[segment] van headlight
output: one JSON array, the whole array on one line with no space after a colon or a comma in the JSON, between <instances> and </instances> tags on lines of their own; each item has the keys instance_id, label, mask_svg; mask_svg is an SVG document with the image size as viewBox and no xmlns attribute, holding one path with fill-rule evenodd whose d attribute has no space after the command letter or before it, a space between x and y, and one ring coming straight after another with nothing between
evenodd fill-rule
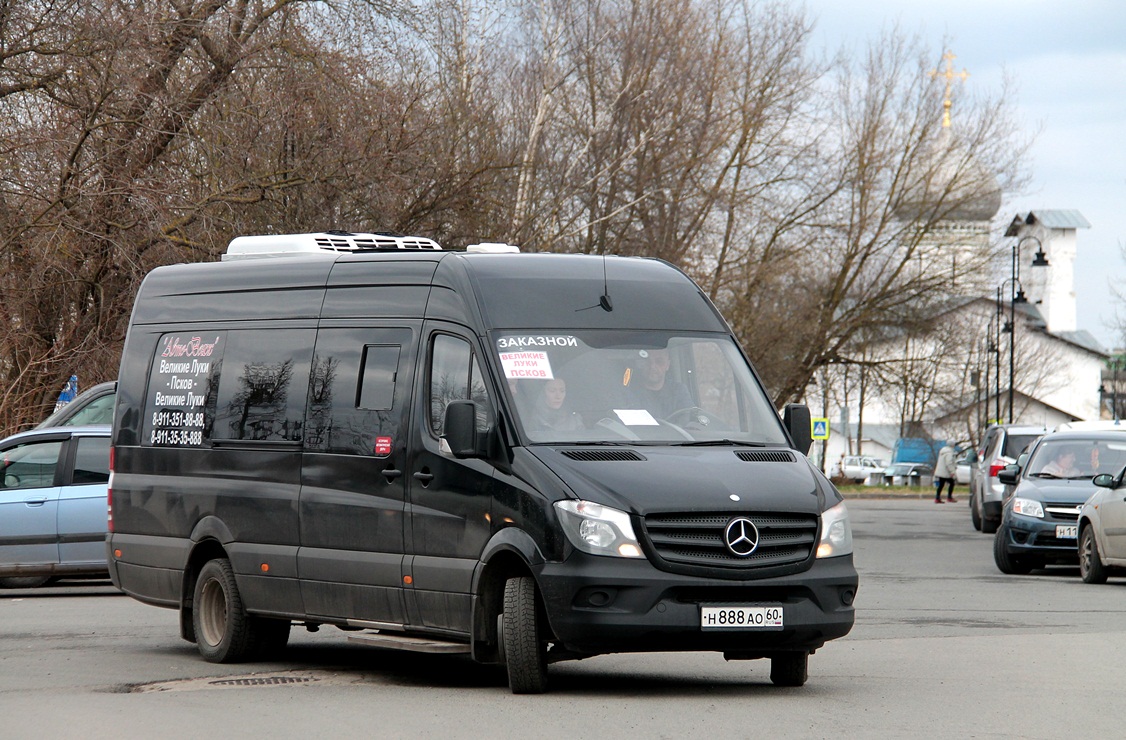
<instances>
[{"instance_id":1,"label":"van headlight","mask_svg":"<svg viewBox=\"0 0 1126 740\"><path fill-rule=\"evenodd\" d=\"M822 532L816 555L817 558L827 558L847 555L853 553L853 542L849 517L845 503L842 502L822 513Z\"/></svg>"},{"instance_id":2,"label":"van headlight","mask_svg":"<svg viewBox=\"0 0 1126 740\"><path fill-rule=\"evenodd\" d=\"M1037 518L1044 518L1044 511L1041 502L1024 498L1013 498L1012 513Z\"/></svg>"},{"instance_id":3,"label":"van headlight","mask_svg":"<svg viewBox=\"0 0 1126 740\"><path fill-rule=\"evenodd\" d=\"M629 515L624 512L588 501L565 500L554 503L564 533L573 546L577 549L590 554L634 558L644 557L632 527Z\"/></svg>"}]
</instances>

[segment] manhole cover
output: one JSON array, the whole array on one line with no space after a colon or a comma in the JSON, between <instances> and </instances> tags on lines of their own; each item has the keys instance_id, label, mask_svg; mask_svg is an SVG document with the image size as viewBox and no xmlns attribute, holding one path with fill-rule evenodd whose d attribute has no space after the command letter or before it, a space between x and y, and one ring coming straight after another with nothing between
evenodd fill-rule
<instances>
[{"instance_id":1,"label":"manhole cover","mask_svg":"<svg viewBox=\"0 0 1126 740\"><path fill-rule=\"evenodd\" d=\"M134 686L128 690L132 693L170 692L235 689L235 688L298 685L346 685L364 681L362 676L323 671L302 671L298 673L248 674L223 677L206 677L157 682Z\"/></svg>"},{"instance_id":2,"label":"manhole cover","mask_svg":"<svg viewBox=\"0 0 1126 740\"><path fill-rule=\"evenodd\" d=\"M239 678L215 680L208 682L212 685L219 686L256 686L290 684L304 683L318 680L312 677L284 676L268 676L264 677Z\"/></svg>"}]
</instances>

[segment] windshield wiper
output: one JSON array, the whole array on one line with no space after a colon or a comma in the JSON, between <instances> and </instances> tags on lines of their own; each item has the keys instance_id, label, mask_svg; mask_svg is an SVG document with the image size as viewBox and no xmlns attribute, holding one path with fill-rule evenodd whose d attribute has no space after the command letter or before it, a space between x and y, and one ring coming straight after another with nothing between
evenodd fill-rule
<instances>
[{"instance_id":1,"label":"windshield wiper","mask_svg":"<svg viewBox=\"0 0 1126 740\"><path fill-rule=\"evenodd\" d=\"M717 440L707 440L687 442L674 442L672 446L742 446L759 448L769 446L763 442L742 441L727 439L719 439Z\"/></svg>"},{"instance_id":2,"label":"windshield wiper","mask_svg":"<svg viewBox=\"0 0 1126 740\"><path fill-rule=\"evenodd\" d=\"M1029 474L1029 477L1043 478L1050 479L1064 479L1063 477L1051 473L1041 472Z\"/></svg>"}]
</instances>

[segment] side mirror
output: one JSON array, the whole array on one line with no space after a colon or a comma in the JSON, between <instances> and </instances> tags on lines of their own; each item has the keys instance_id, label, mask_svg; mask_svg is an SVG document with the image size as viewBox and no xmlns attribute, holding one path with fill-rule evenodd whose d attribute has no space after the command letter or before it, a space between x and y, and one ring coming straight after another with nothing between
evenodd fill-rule
<instances>
[{"instance_id":1,"label":"side mirror","mask_svg":"<svg viewBox=\"0 0 1126 740\"><path fill-rule=\"evenodd\" d=\"M1017 485L1021 468L1019 465L1014 464L1012 465L1008 465L999 471L997 477L1000 482L1007 485Z\"/></svg>"},{"instance_id":2,"label":"side mirror","mask_svg":"<svg viewBox=\"0 0 1126 740\"><path fill-rule=\"evenodd\" d=\"M812 444L811 414L807 406L803 404L788 404L784 407L783 418L784 425L789 433L795 448L803 454L807 454Z\"/></svg>"},{"instance_id":3,"label":"side mirror","mask_svg":"<svg viewBox=\"0 0 1126 740\"><path fill-rule=\"evenodd\" d=\"M1018 456L1016 464L1018 468L1023 469L1027 463L1030 456L1028 452L1023 452Z\"/></svg>"},{"instance_id":4,"label":"side mirror","mask_svg":"<svg viewBox=\"0 0 1126 740\"><path fill-rule=\"evenodd\" d=\"M448 445L454 457L461 459L482 456L479 448L476 424L477 412L477 406L473 401L465 400L451 401L445 409L443 438Z\"/></svg>"},{"instance_id":5,"label":"side mirror","mask_svg":"<svg viewBox=\"0 0 1126 740\"><path fill-rule=\"evenodd\" d=\"M1115 488L1115 476L1111 474L1105 473L1094 476L1092 482L1095 486L1112 489Z\"/></svg>"}]
</instances>

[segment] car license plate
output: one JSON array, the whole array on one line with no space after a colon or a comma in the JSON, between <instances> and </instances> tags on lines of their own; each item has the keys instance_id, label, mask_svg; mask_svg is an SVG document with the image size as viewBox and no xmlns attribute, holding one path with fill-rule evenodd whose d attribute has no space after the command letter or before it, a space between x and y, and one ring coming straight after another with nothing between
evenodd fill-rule
<instances>
[{"instance_id":1,"label":"car license plate","mask_svg":"<svg viewBox=\"0 0 1126 740\"><path fill-rule=\"evenodd\" d=\"M1077 539L1077 525L1056 525L1056 539Z\"/></svg>"},{"instance_id":2,"label":"car license plate","mask_svg":"<svg viewBox=\"0 0 1126 740\"><path fill-rule=\"evenodd\" d=\"M779 606L705 606L701 605L700 617L702 630L744 629L778 630L783 629L783 608Z\"/></svg>"}]
</instances>

